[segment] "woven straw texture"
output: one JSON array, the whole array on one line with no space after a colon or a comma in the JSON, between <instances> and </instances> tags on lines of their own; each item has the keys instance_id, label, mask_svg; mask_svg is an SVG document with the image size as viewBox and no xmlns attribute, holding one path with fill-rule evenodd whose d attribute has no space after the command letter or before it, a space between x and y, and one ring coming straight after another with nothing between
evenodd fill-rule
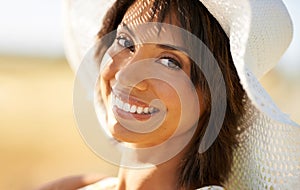
<instances>
[{"instance_id":1,"label":"woven straw texture","mask_svg":"<svg viewBox=\"0 0 300 190\"><path fill-rule=\"evenodd\" d=\"M282 2L278 0L271 1L239 0L224 1L220 0L216 1L200 0L217 19L230 39L231 50L234 62L242 84L250 100L248 100L247 113L240 127L242 131L240 138L240 145L235 151L233 171L226 186L227 189L294 189L300 187L300 131L299 126L289 119L287 115L281 112L257 80L274 67L290 43L292 36L292 24L287 10Z\"/></svg>"},{"instance_id":2,"label":"woven straw texture","mask_svg":"<svg viewBox=\"0 0 300 190\"><path fill-rule=\"evenodd\" d=\"M235 152L233 168L231 175L226 185L226 189L296 189L300 187L300 129L298 125L290 120L288 116L280 111L260 84L258 80L276 64L290 43L292 36L292 24L288 13L283 3L279 0L269 0L264 1L254 0L200 0L215 17L219 22L230 39L231 51L236 68L243 86L249 98L247 100L247 113L240 126L241 134L239 135L240 143ZM108 7L115 1L79 0L77 1L65 1L64 7L65 11L65 43L66 53L72 67L76 71L84 55L89 47L93 45L97 32L101 25L101 21Z\"/></svg>"},{"instance_id":3,"label":"woven straw texture","mask_svg":"<svg viewBox=\"0 0 300 190\"><path fill-rule=\"evenodd\" d=\"M226 186L226 189L296 189L300 187L300 138L299 140L300 129L296 127L286 124L284 124L272 119L256 109L250 102L247 107L247 114L240 127L241 133L239 136L240 143L234 154L234 159L233 170Z\"/></svg>"}]
</instances>

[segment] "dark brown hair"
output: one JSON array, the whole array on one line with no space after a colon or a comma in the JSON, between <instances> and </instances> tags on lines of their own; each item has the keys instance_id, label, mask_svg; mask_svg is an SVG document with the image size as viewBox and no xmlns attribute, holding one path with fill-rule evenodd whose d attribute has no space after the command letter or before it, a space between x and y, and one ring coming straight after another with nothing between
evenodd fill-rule
<instances>
[{"instance_id":1,"label":"dark brown hair","mask_svg":"<svg viewBox=\"0 0 300 190\"><path fill-rule=\"evenodd\" d=\"M188 146L188 150L178 169L178 188L183 187L187 189L198 188L207 185L223 185L226 181L231 170L231 166L233 161L233 151L237 144L238 124L239 120L245 113L244 104L245 93L239 81L239 78L234 66L230 51L229 39L217 21L202 4L199 0L167 0L163 1L157 0L153 0L151 7L157 17L155 22L163 22L166 16L172 12L175 16L181 27L195 35L204 43L213 54L222 72L225 81L227 104L225 118L220 132L217 138L209 149L203 153L199 154L198 149L202 138L205 132L211 109L211 96L207 82L201 70L192 61L191 72L191 80L195 85L199 85L201 90L204 95L204 102L207 102L206 111L201 124L197 129L191 141ZM117 0L109 10L104 18L102 27L98 34L99 39L116 29L121 22L127 10L135 1L131 0ZM200 58L203 64L210 64L210 60L204 60ZM99 55L102 48L99 47L96 54ZM114 39L110 39L109 46ZM155 17L152 14L152 19ZM218 97L218 94L213 95Z\"/></svg>"}]
</instances>

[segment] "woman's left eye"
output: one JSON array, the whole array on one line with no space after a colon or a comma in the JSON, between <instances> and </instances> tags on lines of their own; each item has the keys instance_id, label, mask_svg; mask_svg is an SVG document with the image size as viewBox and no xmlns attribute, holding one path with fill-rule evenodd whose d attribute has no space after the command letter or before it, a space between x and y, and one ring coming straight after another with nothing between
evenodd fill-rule
<instances>
[{"instance_id":1,"label":"woman's left eye","mask_svg":"<svg viewBox=\"0 0 300 190\"><path fill-rule=\"evenodd\" d=\"M169 57L163 57L159 59L156 62L161 64L169 68L179 70L177 69L181 69L181 66L179 62L173 58Z\"/></svg>"}]
</instances>

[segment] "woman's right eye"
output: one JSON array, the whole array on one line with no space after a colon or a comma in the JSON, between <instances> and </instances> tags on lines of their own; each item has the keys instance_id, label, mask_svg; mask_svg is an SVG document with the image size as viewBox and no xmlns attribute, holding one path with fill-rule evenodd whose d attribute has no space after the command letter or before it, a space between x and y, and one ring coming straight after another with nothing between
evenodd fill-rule
<instances>
[{"instance_id":1,"label":"woman's right eye","mask_svg":"<svg viewBox=\"0 0 300 190\"><path fill-rule=\"evenodd\" d=\"M128 49L132 52L134 52L135 48L134 50L134 45L133 41L129 38L122 35L121 35L116 38L117 42L120 46Z\"/></svg>"}]
</instances>

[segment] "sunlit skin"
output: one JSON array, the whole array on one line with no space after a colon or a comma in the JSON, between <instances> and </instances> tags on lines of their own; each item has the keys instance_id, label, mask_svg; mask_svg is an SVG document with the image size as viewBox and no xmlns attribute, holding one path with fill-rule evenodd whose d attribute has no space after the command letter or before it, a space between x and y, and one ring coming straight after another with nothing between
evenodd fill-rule
<instances>
[{"instance_id":1,"label":"sunlit skin","mask_svg":"<svg viewBox=\"0 0 300 190\"><path fill-rule=\"evenodd\" d=\"M187 54L179 49L184 49L180 33L166 30L159 35L153 36L158 41L163 43L150 43L143 41L145 33L134 27L127 20L126 25L123 21L118 28L116 38L107 53L113 58L105 65L99 78L100 82L101 96L105 105L108 114L107 118L109 131L116 140L128 144L132 147L139 148L151 147L162 143L171 137L176 141L180 142L184 136L188 135L204 112L205 108L200 89L191 85L190 76L191 62ZM175 189L177 177L177 168L180 161L185 153L185 148L181 152L166 162L147 169L138 169L120 168L118 177L119 179L116 189L154 189ZM160 126L152 132L148 133L137 133L127 129L119 122L119 118L132 119L143 121L156 116L159 112L144 116L124 112L112 103L112 96L124 97L128 97L128 103L146 106L150 104L152 100L159 99L164 105L166 109L165 118ZM154 78L145 79L134 85L131 83L139 73L144 72L139 70L131 71L133 70L128 68L144 60L149 60L162 75L169 77L170 80L177 85L175 90L168 82ZM199 110L199 112L195 111L191 107L191 113L182 113L181 101L186 102L187 100ZM183 127L175 136L172 136L178 127L179 120L181 116ZM153 157L164 153L158 151L146 156ZM179 98L178 90L183 91L184 96ZM175 44L180 48L171 48L168 44ZM196 117L192 112L199 113ZM198 101L192 99L195 95ZM145 72L152 68L147 67ZM169 148L165 146L162 151ZM123 17L125 18L128 13Z\"/></svg>"},{"instance_id":2,"label":"sunlit skin","mask_svg":"<svg viewBox=\"0 0 300 190\"><path fill-rule=\"evenodd\" d=\"M132 47L126 47L126 44L135 44L135 39L138 36L133 37L124 27L120 26L115 41L108 51L112 58L111 62L106 65L101 75L101 90L103 99L107 109L109 122L113 119L127 115L116 107L110 105L113 92L118 97L129 96L129 102L137 105L142 104L149 105L152 100L157 99L161 100L166 107L166 117L162 125L157 129L150 133L136 133L129 130L124 127L118 122L108 128L115 138L120 141L133 143L138 147L147 147L159 144L167 139L173 134L177 127L181 113L181 101L176 92L167 82L157 79L146 79L133 86L128 81L134 80L135 74L127 70L127 66L135 64L141 60L155 59L153 64L160 64L161 71L173 77L170 79L177 84L178 89L184 89L188 93L192 92L185 78L190 78L190 71L191 63L187 55L183 52L165 45L157 44L139 44ZM144 119L134 115L133 119ZM190 126L186 126L185 130L189 130ZM179 39L179 36L173 36L173 38ZM200 103L202 97L199 95ZM142 100L140 101L133 101L135 100ZM198 88L198 94L200 93ZM113 114L111 114L113 108Z\"/></svg>"},{"instance_id":3,"label":"sunlit skin","mask_svg":"<svg viewBox=\"0 0 300 190\"><path fill-rule=\"evenodd\" d=\"M108 126L113 137L119 141L129 143L135 147L147 147L159 144L171 137L177 127L181 113L180 99L174 89L166 82L156 79L146 79L134 86L128 86L127 81L134 77L131 72L127 72L126 67L131 64L134 64L140 60L151 59L157 59L157 64L161 64L161 68L166 72L173 76L173 81L178 84L181 89L185 89L190 85L184 81L185 77L190 77L190 68L191 64L187 55L181 51L168 49L154 44L145 44L136 46L134 52L129 49L123 50L112 57L112 61L106 66L101 75L101 89L102 97L106 106L108 115L108 120L114 120L119 117L118 114L112 112L111 107L112 90L116 93L130 93L130 97L141 100L148 105L154 99L158 99L162 101L166 107L166 117L162 125L157 129L150 133L136 133L129 130L124 127L116 120L116 124ZM159 169L155 167L150 169L138 170L120 169L120 181L119 188L124 189L125 182L131 188L138 185L137 189L144 189L148 186L153 188L153 183L148 178L150 174L155 183L161 184L162 189L175 188L168 184L163 185L166 181L175 181L175 167L172 166L178 164L179 158L183 156L179 154L168 162L160 165ZM114 43L109 50L112 55L114 51L119 51L123 44L121 40L116 39ZM192 128L190 120L190 124L186 126L184 130L179 135L184 135ZM118 32L117 37L121 34L130 37L130 35L125 31L121 29ZM199 96L199 102L202 102L199 89L197 89ZM177 74L183 71L187 76ZM133 181L134 178L135 184L131 184L127 181ZM169 175L168 179L160 177ZM180 65L175 65L174 62L178 62ZM192 92L188 90L186 92ZM201 109L201 115L203 110Z\"/></svg>"}]
</instances>

